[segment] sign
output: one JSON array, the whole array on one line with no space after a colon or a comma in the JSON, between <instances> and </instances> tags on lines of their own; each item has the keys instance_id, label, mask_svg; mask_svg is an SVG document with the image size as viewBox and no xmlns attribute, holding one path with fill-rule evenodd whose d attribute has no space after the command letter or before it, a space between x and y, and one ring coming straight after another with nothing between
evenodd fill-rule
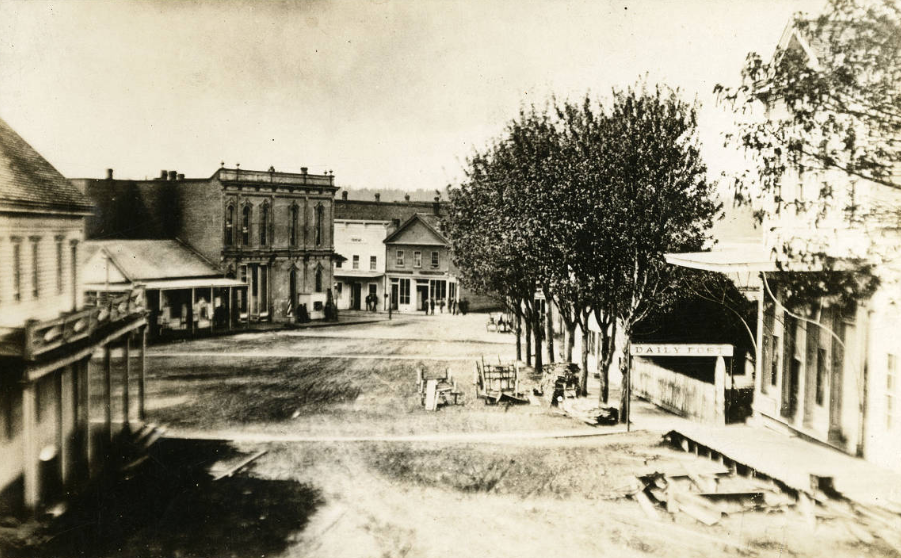
<instances>
[{"instance_id":1,"label":"sign","mask_svg":"<svg viewBox=\"0 0 901 558\"><path fill-rule=\"evenodd\" d=\"M710 357L733 357L733 346L726 344L632 344L630 350L630 355L635 356L653 356Z\"/></svg>"}]
</instances>

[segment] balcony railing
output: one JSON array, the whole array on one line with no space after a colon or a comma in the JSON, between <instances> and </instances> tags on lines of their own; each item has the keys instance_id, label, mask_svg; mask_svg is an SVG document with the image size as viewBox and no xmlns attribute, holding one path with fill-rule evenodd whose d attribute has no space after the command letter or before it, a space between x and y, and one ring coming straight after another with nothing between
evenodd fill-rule
<instances>
[{"instance_id":1,"label":"balcony railing","mask_svg":"<svg viewBox=\"0 0 901 558\"><path fill-rule=\"evenodd\" d=\"M136 287L130 291L98 302L96 306L89 307L48 320L29 320L23 328L6 328L0 331L0 355L17 357L27 360L34 360L44 354L66 345L90 338L105 326L146 313L145 300L143 287Z\"/></svg>"}]
</instances>

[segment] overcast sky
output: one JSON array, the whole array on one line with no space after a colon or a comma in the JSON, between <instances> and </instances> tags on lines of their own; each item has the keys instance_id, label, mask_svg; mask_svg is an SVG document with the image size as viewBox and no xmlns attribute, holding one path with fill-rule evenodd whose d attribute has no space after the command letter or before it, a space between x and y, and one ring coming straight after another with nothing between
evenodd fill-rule
<instances>
[{"instance_id":1,"label":"overcast sky","mask_svg":"<svg viewBox=\"0 0 901 558\"><path fill-rule=\"evenodd\" d=\"M708 165L715 173L730 165L722 150L714 147L730 119L712 103L715 83L735 83L747 52L771 53L792 13L818 10L823 0L635 1L429 1L363 0L340 2L113 2L103 1L55 2L0 0L0 115L67 177L101 177L109 166L122 178L154 177L162 169L177 170L193 177L211 175L221 163L257 169L335 171L337 184L360 187L441 188L460 179L462 162L472 149L500 133L522 104L557 97L608 96L610 89L635 83L641 76L676 87L702 103L702 133Z\"/></svg>"}]
</instances>

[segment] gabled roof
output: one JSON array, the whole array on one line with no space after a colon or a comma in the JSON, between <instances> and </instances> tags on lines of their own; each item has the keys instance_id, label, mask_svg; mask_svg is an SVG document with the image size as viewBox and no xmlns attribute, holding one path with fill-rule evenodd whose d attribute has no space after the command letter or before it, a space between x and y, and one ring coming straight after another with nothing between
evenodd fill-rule
<instances>
[{"instance_id":1,"label":"gabled roof","mask_svg":"<svg viewBox=\"0 0 901 558\"><path fill-rule=\"evenodd\" d=\"M432 233L441 244L450 245L449 241L438 229L438 224L440 220L438 216L426 214L416 213L405 222L399 226L397 230L390 234L383 242L387 244L395 242L399 239L402 234L416 223L422 223L429 232Z\"/></svg>"},{"instance_id":2,"label":"gabled roof","mask_svg":"<svg viewBox=\"0 0 901 558\"><path fill-rule=\"evenodd\" d=\"M87 249L95 252L100 250L107 254L114 265L126 279L133 282L160 279L221 276L222 274L200 256L175 240L105 240L85 242Z\"/></svg>"},{"instance_id":3,"label":"gabled roof","mask_svg":"<svg viewBox=\"0 0 901 558\"><path fill-rule=\"evenodd\" d=\"M10 127L6 122L0 119L0 206L20 210L50 210L86 214L91 211L92 205L86 197Z\"/></svg>"}]
</instances>

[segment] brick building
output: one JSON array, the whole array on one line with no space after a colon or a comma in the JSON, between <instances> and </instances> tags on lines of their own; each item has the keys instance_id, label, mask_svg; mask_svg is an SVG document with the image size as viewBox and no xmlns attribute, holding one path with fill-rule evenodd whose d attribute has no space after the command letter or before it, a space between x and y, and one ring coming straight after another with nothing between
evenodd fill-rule
<instances>
[{"instance_id":1,"label":"brick building","mask_svg":"<svg viewBox=\"0 0 901 558\"><path fill-rule=\"evenodd\" d=\"M83 243L84 218L92 211L90 202L4 122L0 119L0 263L0 386L0 514L38 510L74 492L104 467L115 442L144 420L143 349L137 359L133 349L143 348L146 323L141 290L123 292L103 306L84 306L78 257ZM117 354L117 372L113 374L113 347ZM132 361L136 361L136 374L131 371Z\"/></svg>"},{"instance_id":2,"label":"brick building","mask_svg":"<svg viewBox=\"0 0 901 558\"><path fill-rule=\"evenodd\" d=\"M332 283L334 196L336 189L333 174L310 174L305 167L298 173L230 169L222 167L209 178L187 178L173 171L162 171L160 177L152 180L114 180L111 169L106 179L76 179L72 181L95 202L97 209L88 220L87 235L89 239L177 239L214 265L224 275L246 282L248 291L234 290L234 304L244 319L281 322L292 320L299 305L305 306L312 319L322 318Z\"/></svg>"}]
</instances>

